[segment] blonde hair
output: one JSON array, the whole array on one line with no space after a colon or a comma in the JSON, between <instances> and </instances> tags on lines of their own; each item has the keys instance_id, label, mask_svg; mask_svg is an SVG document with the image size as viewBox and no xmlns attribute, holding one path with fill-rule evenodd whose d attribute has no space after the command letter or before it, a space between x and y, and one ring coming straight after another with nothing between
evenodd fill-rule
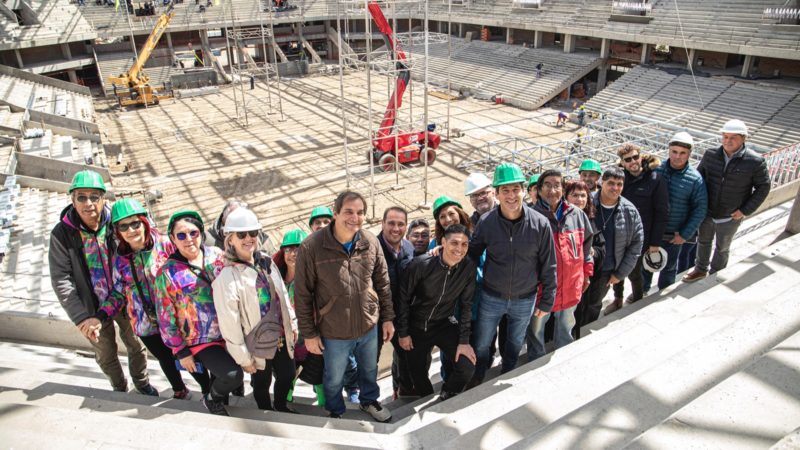
<instances>
[{"instance_id":1,"label":"blonde hair","mask_svg":"<svg viewBox=\"0 0 800 450\"><path fill-rule=\"evenodd\" d=\"M223 246L224 244L224 257L225 265L231 265L238 262L241 262L241 260L238 256L236 250L231 241L236 232L229 232L224 235ZM259 234L256 245L256 251L262 248L262 244L261 235Z\"/></svg>"}]
</instances>

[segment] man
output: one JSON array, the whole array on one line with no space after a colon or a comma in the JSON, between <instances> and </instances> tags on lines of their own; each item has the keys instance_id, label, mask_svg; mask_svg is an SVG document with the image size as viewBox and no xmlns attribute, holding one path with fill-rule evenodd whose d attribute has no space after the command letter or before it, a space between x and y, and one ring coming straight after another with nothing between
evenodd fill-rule
<instances>
[{"instance_id":1,"label":"man","mask_svg":"<svg viewBox=\"0 0 800 450\"><path fill-rule=\"evenodd\" d=\"M476 226L481 216L496 206L497 203L494 191L491 186L491 181L483 173L471 173L464 182L465 188L465 196L468 196L471 204L475 210L470 218L473 228Z\"/></svg>"},{"instance_id":2,"label":"man","mask_svg":"<svg viewBox=\"0 0 800 450\"><path fill-rule=\"evenodd\" d=\"M538 189L541 195L533 209L548 218L554 237L558 279L555 300L551 312L539 317L533 316L527 332L527 351L529 362L545 355L545 327L550 315L554 316L554 339L555 349L559 349L573 342L572 330L576 323L575 311L583 292L588 288L590 278L593 273L593 260L591 254L593 235L592 226L588 217L582 210L568 203L564 198L563 181L561 173L556 170L546 170L538 180Z\"/></svg>"},{"instance_id":3,"label":"man","mask_svg":"<svg viewBox=\"0 0 800 450\"><path fill-rule=\"evenodd\" d=\"M723 269L727 266L730 246L734 236L744 218L754 213L766 198L770 190L770 179L765 159L746 147L747 127L741 120L734 119L726 122L720 131L722 135L722 145L716 149L710 149L705 152L697 169L705 181L708 194L708 212L699 229L697 255L694 269L683 277L683 281L692 282L705 278L709 274ZM712 260L712 244L716 239L716 243Z\"/></svg>"},{"instance_id":4,"label":"man","mask_svg":"<svg viewBox=\"0 0 800 450\"><path fill-rule=\"evenodd\" d=\"M602 171L600 163L592 159L583 160L579 168L579 172L580 180L587 184L591 192L596 192L600 189L599 182Z\"/></svg>"},{"instance_id":5,"label":"man","mask_svg":"<svg viewBox=\"0 0 800 450\"><path fill-rule=\"evenodd\" d=\"M313 233L320 229L330 224L333 218L333 213L328 207L324 206L320 206L313 208L309 220L309 226Z\"/></svg>"},{"instance_id":6,"label":"man","mask_svg":"<svg viewBox=\"0 0 800 450\"><path fill-rule=\"evenodd\" d=\"M425 396L432 394L433 390L428 374L429 358L433 346L440 348L440 359L447 375L439 399L444 400L460 393L473 375L476 358L470 343L471 307L475 287L476 264L466 257L469 246L469 232L463 224L453 224L445 229L441 250L438 256L425 255L415 259L408 267L406 281L401 284L397 321L400 346L406 351L410 370L418 395Z\"/></svg>"},{"instance_id":7,"label":"man","mask_svg":"<svg viewBox=\"0 0 800 450\"><path fill-rule=\"evenodd\" d=\"M115 250L110 211L105 202L106 187L100 174L89 169L75 173L69 191L72 204L61 211L61 219L51 232L49 254L50 276L54 292L69 317L94 348L96 362L109 380L114 391L127 392L128 384L118 357L114 321L118 324L120 336L128 353L129 370L137 392L147 395L158 396L158 391L149 384L145 348L135 336L125 312L121 312L103 324L99 330L93 329L87 319L94 318L99 305L109 295L112 285L111 260Z\"/></svg>"},{"instance_id":8,"label":"man","mask_svg":"<svg viewBox=\"0 0 800 450\"><path fill-rule=\"evenodd\" d=\"M605 254L601 267L594 267L595 272L600 271L591 282L588 293L588 304L584 306L581 327L594 321L599 317L603 299L611 286L625 279L635 267L642 249L643 235L643 226L638 212L633 204L621 196L624 187L625 173L618 167L611 167L603 173L600 193L592 196L596 211L593 228L602 234L605 241Z\"/></svg>"},{"instance_id":9,"label":"man","mask_svg":"<svg viewBox=\"0 0 800 450\"><path fill-rule=\"evenodd\" d=\"M426 253L430 242L430 227L427 221L423 218L419 218L414 220L409 224L406 238L414 246L414 257L421 255Z\"/></svg>"},{"instance_id":10,"label":"man","mask_svg":"<svg viewBox=\"0 0 800 450\"><path fill-rule=\"evenodd\" d=\"M392 300L387 266L379 242L375 236L362 228L367 208L366 199L360 194L349 190L338 195L334 205L334 218L331 225L311 234L300 246L295 283L295 303L299 329L309 352L324 356L323 382L326 400L325 407L333 418L340 418L346 410L341 394L349 355L354 355L358 365L358 376L360 408L379 422L388 422L392 414L378 402L380 392L377 383L377 341L379 331L385 343L394 335Z\"/></svg>"},{"instance_id":11,"label":"man","mask_svg":"<svg viewBox=\"0 0 800 450\"><path fill-rule=\"evenodd\" d=\"M693 145L693 138L688 132L678 132L673 136L668 145L669 154L667 159L657 170L667 183L669 195L669 216L666 223L664 236L660 245L667 253L667 263L658 275L658 288L663 289L673 284L678 272L678 261L684 243L695 238L698 229L706 214L707 208L707 193L704 181L697 170L689 164ZM651 285L653 274L648 271L644 271L644 291L648 291Z\"/></svg>"},{"instance_id":12,"label":"man","mask_svg":"<svg viewBox=\"0 0 800 450\"><path fill-rule=\"evenodd\" d=\"M640 256L628 277L631 283L632 293L624 300L624 280L614 286L615 301L607 307L603 314L608 315L621 308L624 302L633 303L644 297L642 266L642 260L646 253L658 253L664 232L669 213L669 197L666 183L656 170L660 164L660 160L654 156L642 154L640 148L634 144L626 143L619 148L617 152L620 159L619 165L623 168L625 175L624 185L622 196L634 204L642 221L644 241Z\"/></svg>"},{"instance_id":13,"label":"man","mask_svg":"<svg viewBox=\"0 0 800 450\"><path fill-rule=\"evenodd\" d=\"M475 334L477 361L474 379L477 384L482 381L491 363L489 349L496 330L502 316L507 315L508 325L502 367L503 374L515 368L528 325L533 314L540 318L550 311L553 305L556 287L556 260L552 233L547 219L523 203L525 179L520 168L514 163L504 163L496 167L493 183L500 205L481 217L469 248L469 255L476 264L485 250L484 276L480 296ZM536 309L536 295L538 283L542 284L542 293Z\"/></svg>"},{"instance_id":14,"label":"man","mask_svg":"<svg viewBox=\"0 0 800 450\"><path fill-rule=\"evenodd\" d=\"M533 208L536 204L538 200L538 189L537 184L541 174L535 174L530 177L528 184L527 189L529 200L528 205Z\"/></svg>"},{"instance_id":15,"label":"man","mask_svg":"<svg viewBox=\"0 0 800 450\"><path fill-rule=\"evenodd\" d=\"M404 238L407 226L407 210L398 206L391 206L384 211L381 231L377 237L381 245L387 265L394 311L398 311L401 273L414 257L414 246ZM391 341L394 348L391 370L393 383L394 397L416 395L413 388L414 384L408 371L408 365L406 361L406 354L400 346L396 335ZM378 353L380 354L380 341Z\"/></svg>"}]
</instances>

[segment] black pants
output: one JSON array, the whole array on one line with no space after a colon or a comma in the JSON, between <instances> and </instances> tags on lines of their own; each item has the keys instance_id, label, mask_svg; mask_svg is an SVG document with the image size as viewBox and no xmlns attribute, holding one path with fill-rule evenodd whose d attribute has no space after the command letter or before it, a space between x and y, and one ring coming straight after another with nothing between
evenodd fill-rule
<instances>
[{"instance_id":1,"label":"black pants","mask_svg":"<svg viewBox=\"0 0 800 450\"><path fill-rule=\"evenodd\" d=\"M259 370L251 376L251 385L253 388L253 395L259 409L266 410L273 410L273 408L269 393L273 372L275 376L274 401L274 410L284 412L288 411L287 404L287 397L292 385L295 373L295 361L290 357L285 345L283 345L277 351L273 359L266 361L266 365L264 370Z\"/></svg>"},{"instance_id":2,"label":"black pants","mask_svg":"<svg viewBox=\"0 0 800 450\"><path fill-rule=\"evenodd\" d=\"M414 386L413 379L412 379L408 364L408 353L399 346L399 338L396 332L390 341L393 347L393 358L391 368L393 387L395 391L402 387L404 391L409 392ZM430 359L429 357L426 370L430 367Z\"/></svg>"},{"instance_id":3,"label":"black pants","mask_svg":"<svg viewBox=\"0 0 800 450\"><path fill-rule=\"evenodd\" d=\"M225 400L231 392L242 384L243 378L243 370L233 359L227 352L223 346L214 345L206 348L194 355L194 359L200 361L213 375L210 390L211 397L215 400Z\"/></svg>"},{"instance_id":4,"label":"black pants","mask_svg":"<svg viewBox=\"0 0 800 450\"><path fill-rule=\"evenodd\" d=\"M581 301L576 309L576 327L582 327L595 321L599 318L602 308L602 302L610 287L606 285L614 271L599 271L596 275L591 278L589 287L584 294L585 301Z\"/></svg>"},{"instance_id":5,"label":"black pants","mask_svg":"<svg viewBox=\"0 0 800 450\"><path fill-rule=\"evenodd\" d=\"M150 353L157 359L164 374L170 383L171 387L174 392L184 390L186 386L183 381L180 372L177 368L175 362L176 360L171 351L163 342L160 335L156 335L140 337L142 342ZM208 371L201 373L189 373L200 386L203 394L208 394L210 387L210 381Z\"/></svg>"},{"instance_id":6,"label":"black pants","mask_svg":"<svg viewBox=\"0 0 800 450\"><path fill-rule=\"evenodd\" d=\"M635 266L627 278L630 280L632 289L632 301L636 301L642 299L644 295L643 286L643 276L642 272L643 268L643 256L640 256L637 261ZM624 298L624 290L625 278L623 280L614 285L614 290L615 298ZM645 253L647 250L643 250Z\"/></svg>"},{"instance_id":7,"label":"black pants","mask_svg":"<svg viewBox=\"0 0 800 450\"><path fill-rule=\"evenodd\" d=\"M459 343L459 326L448 321L440 324L429 324L428 332L420 332L413 330L410 333L413 345L413 350L406 352L409 369L417 394L421 396L426 396L433 393L433 388L428 375L428 359L432 349L436 345L440 350L440 360L448 374L441 391L453 393L460 393L471 378L475 369L474 364L462 355L456 363L455 360L456 349Z\"/></svg>"}]
</instances>

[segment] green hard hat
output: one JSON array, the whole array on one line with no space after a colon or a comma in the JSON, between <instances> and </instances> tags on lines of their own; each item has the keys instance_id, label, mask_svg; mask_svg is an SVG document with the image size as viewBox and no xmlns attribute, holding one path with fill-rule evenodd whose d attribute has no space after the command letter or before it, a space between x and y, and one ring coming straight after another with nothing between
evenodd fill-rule
<instances>
[{"instance_id":1,"label":"green hard hat","mask_svg":"<svg viewBox=\"0 0 800 450\"><path fill-rule=\"evenodd\" d=\"M602 169L600 163L592 159L586 159L580 164L579 172L586 171L593 171L599 173L597 174L602 174Z\"/></svg>"},{"instance_id":2,"label":"green hard hat","mask_svg":"<svg viewBox=\"0 0 800 450\"><path fill-rule=\"evenodd\" d=\"M293 229L284 234L280 247L282 248L290 246L296 246L301 244L302 242L308 235L307 233L300 229Z\"/></svg>"},{"instance_id":3,"label":"green hard hat","mask_svg":"<svg viewBox=\"0 0 800 450\"><path fill-rule=\"evenodd\" d=\"M73 178L68 192L71 193L77 189L95 189L100 190L105 193L106 189L102 176L97 172L89 170L84 170L76 173Z\"/></svg>"},{"instance_id":4,"label":"green hard hat","mask_svg":"<svg viewBox=\"0 0 800 450\"><path fill-rule=\"evenodd\" d=\"M328 207L324 206L320 206L313 208L308 223L310 227L316 218L322 217L326 217L333 218L333 214L332 210Z\"/></svg>"},{"instance_id":5,"label":"green hard hat","mask_svg":"<svg viewBox=\"0 0 800 450\"><path fill-rule=\"evenodd\" d=\"M123 219L136 215L147 215L146 211L139 201L132 198L123 198L114 203L111 210L112 223L116 223Z\"/></svg>"},{"instance_id":6,"label":"green hard hat","mask_svg":"<svg viewBox=\"0 0 800 450\"><path fill-rule=\"evenodd\" d=\"M450 205L454 205L459 207L463 209L460 203L448 196L440 196L434 201L432 210L434 219L436 221L439 211L446 206Z\"/></svg>"},{"instance_id":7,"label":"green hard hat","mask_svg":"<svg viewBox=\"0 0 800 450\"><path fill-rule=\"evenodd\" d=\"M202 219L199 213L195 211L191 210L179 210L171 215L168 225L168 234L171 234L174 226L177 221L182 218L189 217L193 218L200 222L201 227L200 228L201 233L205 232Z\"/></svg>"},{"instance_id":8,"label":"green hard hat","mask_svg":"<svg viewBox=\"0 0 800 450\"><path fill-rule=\"evenodd\" d=\"M513 163L504 163L497 166L495 170L492 186L497 187L504 185L518 183L525 183L526 180L519 166Z\"/></svg>"},{"instance_id":9,"label":"green hard hat","mask_svg":"<svg viewBox=\"0 0 800 450\"><path fill-rule=\"evenodd\" d=\"M540 174L533 174L530 178L527 185L527 188L530 189L530 187L537 183L540 177Z\"/></svg>"}]
</instances>

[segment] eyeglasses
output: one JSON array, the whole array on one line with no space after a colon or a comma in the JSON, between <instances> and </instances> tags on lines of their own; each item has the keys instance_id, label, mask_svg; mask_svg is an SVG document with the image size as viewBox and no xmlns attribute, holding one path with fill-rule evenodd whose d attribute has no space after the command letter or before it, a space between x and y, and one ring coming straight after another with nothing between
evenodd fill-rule
<instances>
[{"instance_id":1,"label":"eyeglasses","mask_svg":"<svg viewBox=\"0 0 800 450\"><path fill-rule=\"evenodd\" d=\"M128 230L129 229L135 231L139 229L142 225L142 221L138 220L131 222L117 225L117 229L121 232L127 232Z\"/></svg>"},{"instance_id":2,"label":"eyeglasses","mask_svg":"<svg viewBox=\"0 0 800 450\"><path fill-rule=\"evenodd\" d=\"M430 233L413 233L409 235L409 238L414 239L429 239L430 235Z\"/></svg>"},{"instance_id":3,"label":"eyeglasses","mask_svg":"<svg viewBox=\"0 0 800 450\"><path fill-rule=\"evenodd\" d=\"M485 190L483 191L471 194L470 195L469 197L472 198L481 198L485 197L489 195L491 191L489 190Z\"/></svg>"},{"instance_id":4,"label":"eyeglasses","mask_svg":"<svg viewBox=\"0 0 800 450\"><path fill-rule=\"evenodd\" d=\"M630 162L639 160L640 156L639 154L636 154L631 156L623 158L623 161L627 163L631 163Z\"/></svg>"},{"instance_id":5,"label":"eyeglasses","mask_svg":"<svg viewBox=\"0 0 800 450\"><path fill-rule=\"evenodd\" d=\"M555 183L557 184L545 183L541 186L543 190L550 190L552 191L559 190L562 188L561 184Z\"/></svg>"},{"instance_id":6,"label":"eyeglasses","mask_svg":"<svg viewBox=\"0 0 800 450\"><path fill-rule=\"evenodd\" d=\"M77 195L75 198L78 203L85 203L88 201L87 200L94 204L98 203L101 199L102 197L98 195Z\"/></svg>"},{"instance_id":7,"label":"eyeglasses","mask_svg":"<svg viewBox=\"0 0 800 450\"><path fill-rule=\"evenodd\" d=\"M285 254L286 253L297 253L299 250L299 246L288 246L283 248Z\"/></svg>"},{"instance_id":8,"label":"eyeglasses","mask_svg":"<svg viewBox=\"0 0 800 450\"><path fill-rule=\"evenodd\" d=\"M252 231L240 232L236 232L236 236L240 239L244 239L248 236L254 238L258 236L260 231L256 230L250 230Z\"/></svg>"},{"instance_id":9,"label":"eyeglasses","mask_svg":"<svg viewBox=\"0 0 800 450\"><path fill-rule=\"evenodd\" d=\"M200 231L198 230L194 230L188 233L182 232L176 233L176 236L178 240L183 241L189 239L189 238L194 239L198 238L200 235Z\"/></svg>"}]
</instances>

